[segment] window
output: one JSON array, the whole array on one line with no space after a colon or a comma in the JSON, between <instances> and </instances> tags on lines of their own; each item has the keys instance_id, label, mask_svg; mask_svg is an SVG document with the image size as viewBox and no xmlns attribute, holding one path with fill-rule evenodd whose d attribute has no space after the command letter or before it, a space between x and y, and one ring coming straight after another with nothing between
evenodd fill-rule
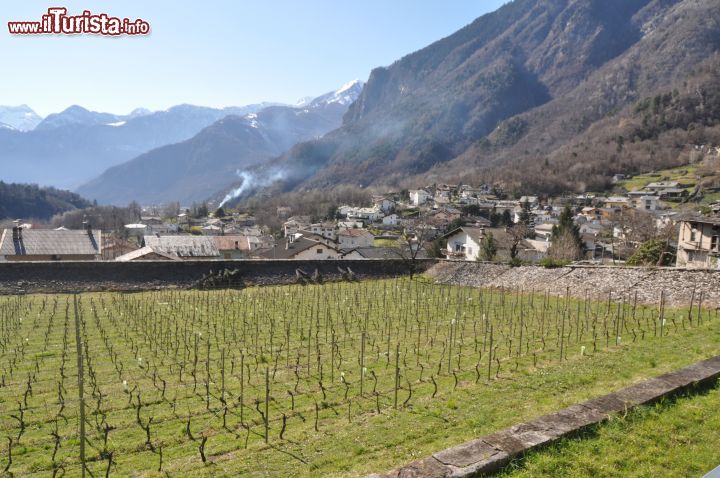
<instances>
[{"instance_id":1,"label":"window","mask_svg":"<svg viewBox=\"0 0 720 478\"><path fill-rule=\"evenodd\" d=\"M317 254L321 254L323 253L323 249L322 248L318 248L316 251Z\"/></svg>"},{"instance_id":2,"label":"window","mask_svg":"<svg viewBox=\"0 0 720 478\"><path fill-rule=\"evenodd\" d=\"M690 223L691 232L690 235L690 241L692 242L694 242L698 239L696 238L697 232L697 228L696 230L697 225L693 223Z\"/></svg>"},{"instance_id":3,"label":"window","mask_svg":"<svg viewBox=\"0 0 720 478\"><path fill-rule=\"evenodd\" d=\"M711 244L710 249L713 250L720 250L720 236L714 235L716 236L712 236L711 240Z\"/></svg>"}]
</instances>

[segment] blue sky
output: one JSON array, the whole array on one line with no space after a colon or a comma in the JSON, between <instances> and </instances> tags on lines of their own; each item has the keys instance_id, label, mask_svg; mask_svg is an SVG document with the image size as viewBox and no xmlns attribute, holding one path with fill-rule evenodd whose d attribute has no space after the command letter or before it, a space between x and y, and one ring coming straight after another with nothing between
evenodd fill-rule
<instances>
[{"instance_id":1,"label":"blue sky","mask_svg":"<svg viewBox=\"0 0 720 478\"><path fill-rule=\"evenodd\" d=\"M98 111L126 113L139 106L156 110L183 103L213 106L242 105L262 101L294 102L301 97L318 95L334 89L355 78L366 80L372 67L386 65L455 31L481 15L500 7L507 0L368 0L349 2L326 0L221 0L202 2L159 0L79 1L4 0L0 15L0 54L3 63L0 84L0 105L28 104L43 116L76 104ZM12 36L7 31L7 21L36 20L51 6L66 6L71 14L80 14L84 9L119 17L142 18L150 22L153 33L146 37L42 36Z\"/></svg>"}]
</instances>

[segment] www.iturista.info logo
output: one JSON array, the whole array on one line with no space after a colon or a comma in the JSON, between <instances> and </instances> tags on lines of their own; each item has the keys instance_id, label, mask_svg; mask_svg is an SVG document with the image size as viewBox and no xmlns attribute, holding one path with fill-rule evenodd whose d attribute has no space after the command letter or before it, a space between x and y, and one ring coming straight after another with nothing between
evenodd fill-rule
<instances>
[{"instance_id":1,"label":"www.iturista.info logo","mask_svg":"<svg viewBox=\"0 0 720 478\"><path fill-rule=\"evenodd\" d=\"M42 15L41 21L18 21L8 22L8 30L10 34L20 35L62 34L71 35L86 34L116 36L125 35L148 35L150 31L150 24L142 19L131 20L127 18L121 18L110 16L106 13L94 14L87 9L80 15L73 16L68 14L67 8L61 7L52 7L47 10L47 14Z\"/></svg>"}]
</instances>

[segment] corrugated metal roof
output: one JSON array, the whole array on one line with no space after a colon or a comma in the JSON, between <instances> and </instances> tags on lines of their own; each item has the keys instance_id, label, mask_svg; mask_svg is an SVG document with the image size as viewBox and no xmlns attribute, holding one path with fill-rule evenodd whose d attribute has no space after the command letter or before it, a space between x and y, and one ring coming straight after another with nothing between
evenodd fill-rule
<instances>
[{"instance_id":1,"label":"corrugated metal roof","mask_svg":"<svg viewBox=\"0 0 720 478\"><path fill-rule=\"evenodd\" d=\"M145 246L149 246L154 250L161 253L175 255L181 257L216 257L220 255L213 238L205 236L164 236L146 235L144 238Z\"/></svg>"},{"instance_id":2,"label":"corrugated metal roof","mask_svg":"<svg viewBox=\"0 0 720 478\"><path fill-rule=\"evenodd\" d=\"M101 251L101 231L95 229L90 235L84 230L45 230L23 229L20 240L14 240L12 228L3 231L0 247L0 255L11 256L24 255L28 256L63 255L98 255Z\"/></svg>"}]
</instances>

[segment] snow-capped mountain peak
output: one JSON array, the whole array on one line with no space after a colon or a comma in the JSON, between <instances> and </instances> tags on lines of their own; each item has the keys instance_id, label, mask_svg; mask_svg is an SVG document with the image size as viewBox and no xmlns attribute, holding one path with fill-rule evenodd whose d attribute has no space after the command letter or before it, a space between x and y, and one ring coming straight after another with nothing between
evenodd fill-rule
<instances>
[{"instance_id":1,"label":"snow-capped mountain peak","mask_svg":"<svg viewBox=\"0 0 720 478\"><path fill-rule=\"evenodd\" d=\"M322 105L327 105L336 103L341 105L346 106L354 102L358 97L363 89L364 83L357 79L355 79L345 84L335 91L323 95L313 100L308 105L312 107Z\"/></svg>"},{"instance_id":2,"label":"snow-capped mountain peak","mask_svg":"<svg viewBox=\"0 0 720 478\"><path fill-rule=\"evenodd\" d=\"M345 84L339 89L334 94L339 95L345 92L354 88L358 87L362 88L362 83L359 79L355 79Z\"/></svg>"},{"instance_id":3,"label":"snow-capped mountain peak","mask_svg":"<svg viewBox=\"0 0 720 478\"><path fill-rule=\"evenodd\" d=\"M21 131L28 131L33 129L43 120L33 110L26 105L22 105L16 107L0 106L0 123L5 125L7 127Z\"/></svg>"}]
</instances>

